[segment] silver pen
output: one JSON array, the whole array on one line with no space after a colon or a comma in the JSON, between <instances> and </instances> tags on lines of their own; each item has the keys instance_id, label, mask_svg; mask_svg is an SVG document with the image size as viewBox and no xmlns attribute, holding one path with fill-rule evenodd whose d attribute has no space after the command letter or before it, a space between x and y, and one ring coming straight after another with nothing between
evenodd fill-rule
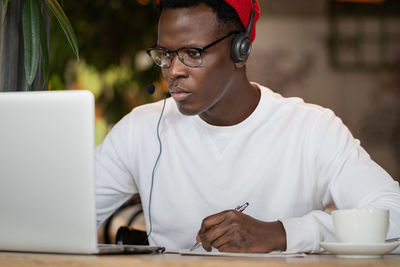
<instances>
[{"instance_id":1,"label":"silver pen","mask_svg":"<svg viewBox=\"0 0 400 267\"><path fill-rule=\"evenodd\" d=\"M247 202L235 208L235 210L239 212L243 212L249 205L249 203ZM200 242L196 242L192 247L190 250L191 251L195 250L196 249L201 246L202 243Z\"/></svg>"}]
</instances>

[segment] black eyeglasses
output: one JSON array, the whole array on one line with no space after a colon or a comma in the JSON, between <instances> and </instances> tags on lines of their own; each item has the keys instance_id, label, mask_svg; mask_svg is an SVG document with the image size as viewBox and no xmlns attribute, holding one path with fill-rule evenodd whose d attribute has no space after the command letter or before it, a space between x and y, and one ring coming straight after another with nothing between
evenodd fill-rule
<instances>
[{"instance_id":1,"label":"black eyeglasses","mask_svg":"<svg viewBox=\"0 0 400 267\"><path fill-rule=\"evenodd\" d=\"M176 50L169 50L165 48L161 47L155 47L145 50L155 63L158 66L162 68L169 68L171 65L174 55L174 54L178 55L179 60L185 65L189 67L193 68L197 67L201 65L203 61L202 54L209 48L220 42L225 39L235 34L240 33L237 31L233 31L211 43L202 48L194 47L183 47Z\"/></svg>"}]
</instances>

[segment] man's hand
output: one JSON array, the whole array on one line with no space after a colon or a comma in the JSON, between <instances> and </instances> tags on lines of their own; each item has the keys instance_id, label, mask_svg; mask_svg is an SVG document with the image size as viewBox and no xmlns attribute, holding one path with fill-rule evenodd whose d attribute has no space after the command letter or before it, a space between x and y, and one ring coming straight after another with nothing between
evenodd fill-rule
<instances>
[{"instance_id":1,"label":"man's hand","mask_svg":"<svg viewBox=\"0 0 400 267\"><path fill-rule=\"evenodd\" d=\"M201 241L205 250L210 251L213 246L221 252L264 252L264 253L276 250L286 251L286 233L282 224L280 221L270 222L265 222L257 220L243 213L233 210L228 210L212 215L204 219L197 237L196 236L197 241Z\"/></svg>"}]
</instances>

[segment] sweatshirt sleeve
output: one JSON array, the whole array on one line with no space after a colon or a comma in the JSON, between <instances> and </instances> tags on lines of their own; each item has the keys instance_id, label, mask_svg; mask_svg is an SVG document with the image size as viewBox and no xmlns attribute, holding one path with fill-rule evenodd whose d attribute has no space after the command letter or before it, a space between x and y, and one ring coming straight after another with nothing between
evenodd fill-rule
<instances>
[{"instance_id":1,"label":"sweatshirt sleeve","mask_svg":"<svg viewBox=\"0 0 400 267\"><path fill-rule=\"evenodd\" d=\"M393 180L388 173L373 161L365 150L360 146L360 142L354 138L346 126L330 111L324 111L312 128L309 149L311 151L309 160L318 190L318 197L324 206L332 204L338 209L366 208L371 207L389 209L390 213L390 225L387 238L400 236L400 191L398 182ZM333 225L331 215L323 211L315 210L301 217L282 219L287 235L287 251L320 252L319 242L326 241L335 241ZM400 253L399 247L394 253Z\"/></svg>"},{"instance_id":2,"label":"sweatshirt sleeve","mask_svg":"<svg viewBox=\"0 0 400 267\"><path fill-rule=\"evenodd\" d=\"M96 207L97 227L99 228L110 215L134 194L138 192L132 173L129 168L130 157L128 152L132 144L130 125L128 115L116 124L107 136L102 144L97 147L95 153L95 165L96 187Z\"/></svg>"}]
</instances>

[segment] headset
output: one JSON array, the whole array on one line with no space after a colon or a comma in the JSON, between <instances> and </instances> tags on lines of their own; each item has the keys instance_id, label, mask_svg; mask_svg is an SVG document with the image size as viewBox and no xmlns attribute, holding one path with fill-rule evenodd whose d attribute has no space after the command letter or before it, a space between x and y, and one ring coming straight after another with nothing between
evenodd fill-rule
<instances>
[{"instance_id":1,"label":"headset","mask_svg":"<svg viewBox=\"0 0 400 267\"><path fill-rule=\"evenodd\" d=\"M253 26L254 22L254 18L255 0L253 0L252 3L252 8L250 14L249 23L245 31L240 33L234 37L233 41L232 42L231 52L231 56L234 62L240 62L246 60L250 54L252 47L251 37L251 33Z\"/></svg>"}]
</instances>

